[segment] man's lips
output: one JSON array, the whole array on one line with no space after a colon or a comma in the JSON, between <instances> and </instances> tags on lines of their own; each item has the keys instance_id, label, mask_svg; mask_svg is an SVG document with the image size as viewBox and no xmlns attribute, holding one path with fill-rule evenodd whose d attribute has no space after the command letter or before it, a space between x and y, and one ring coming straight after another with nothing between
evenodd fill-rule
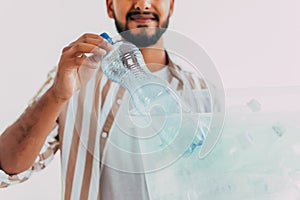
<instances>
[{"instance_id":1,"label":"man's lips","mask_svg":"<svg viewBox=\"0 0 300 200\"><path fill-rule=\"evenodd\" d=\"M136 15L129 18L129 19L137 22L142 23L150 22L155 20L157 19L151 16Z\"/></svg>"},{"instance_id":2,"label":"man's lips","mask_svg":"<svg viewBox=\"0 0 300 200\"><path fill-rule=\"evenodd\" d=\"M158 16L156 14L152 13L141 13L131 12L133 13L128 13L127 17L128 17L127 19L140 23L148 23L152 21L158 21Z\"/></svg>"}]
</instances>

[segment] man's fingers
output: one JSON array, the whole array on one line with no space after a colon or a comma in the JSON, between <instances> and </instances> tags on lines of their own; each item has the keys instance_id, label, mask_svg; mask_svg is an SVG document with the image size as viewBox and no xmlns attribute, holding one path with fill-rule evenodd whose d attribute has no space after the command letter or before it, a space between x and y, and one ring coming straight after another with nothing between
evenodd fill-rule
<instances>
[{"instance_id":1,"label":"man's fingers","mask_svg":"<svg viewBox=\"0 0 300 200\"><path fill-rule=\"evenodd\" d=\"M112 45L106 40L102 37L98 35L94 34L86 33L77 39L77 40L70 44L71 46L77 43L85 43L92 44L94 45L102 48L109 51L110 50L112 50Z\"/></svg>"},{"instance_id":2,"label":"man's fingers","mask_svg":"<svg viewBox=\"0 0 300 200\"><path fill-rule=\"evenodd\" d=\"M90 53L96 56L100 56L101 57L105 55L106 54L106 50L103 49L93 45L85 43L77 43L70 47L72 48L67 48L64 53L66 57L82 57L80 56L84 54L88 54Z\"/></svg>"},{"instance_id":3,"label":"man's fingers","mask_svg":"<svg viewBox=\"0 0 300 200\"><path fill-rule=\"evenodd\" d=\"M92 33L86 33L84 34L83 35L79 37L79 39L86 38L102 39L105 39L99 35Z\"/></svg>"},{"instance_id":4,"label":"man's fingers","mask_svg":"<svg viewBox=\"0 0 300 200\"><path fill-rule=\"evenodd\" d=\"M91 44L104 49L108 51L112 50L113 47L109 42L102 38L101 39L87 38L83 38L85 39L81 39L83 40L79 42L84 43Z\"/></svg>"},{"instance_id":5,"label":"man's fingers","mask_svg":"<svg viewBox=\"0 0 300 200\"><path fill-rule=\"evenodd\" d=\"M63 49L61 58L60 63L63 68L67 69L67 68L71 69L78 68L82 66L85 66L91 68L96 68L98 67L102 57L109 51L113 49L113 47L110 43L100 36L95 34L86 33L73 42Z\"/></svg>"},{"instance_id":6,"label":"man's fingers","mask_svg":"<svg viewBox=\"0 0 300 200\"><path fill-rule=\"evenodd\" d=\"M89 68L96 69L99 65L100 64L93 61L92 61L87 57L84 55L81 57L74 57L63 61L65 62L61 65L64 69L69 70L76 69L80 68L84 66Z\"/></svg>"},{"instance_id":7,"label":"man's fingers","mask_svg":"<svg viewBox=\"0 0 300 200\"><path fill-rule=\"evenodd\" d=\"M88 59L88 60L93 63L97 63L97 64L101 61L101 57L93 55L90 56L86 58Z\"/></svg>"}]
</instances>

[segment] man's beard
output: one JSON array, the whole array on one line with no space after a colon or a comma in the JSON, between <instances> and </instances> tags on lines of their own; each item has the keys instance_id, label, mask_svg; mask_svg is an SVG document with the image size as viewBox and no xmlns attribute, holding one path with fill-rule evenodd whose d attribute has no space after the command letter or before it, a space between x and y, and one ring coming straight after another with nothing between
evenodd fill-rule
<instances>
[{"instance_id":1,"label":"man's beard","mask_svg":"<svg viewBox=\"0 0 300 200\"><path fill-rule=\"evenodd\" d=\"M116 28L119 33L125 40L134 44L138 47L141 48L148 47L153 45L157 43L157 42L165 32L168 27L169 23L169 15L166 20L162 25L162 27L154 27L142 26L138 26L137 29L140 29L138 34L133 34L132 32L128 26L128 19L129 21L128 17L125 25L123 25L115 18L115 24ZM154 34L148 35L147 33L147 29L154 29Z\"/></svg>"}]
</instances>

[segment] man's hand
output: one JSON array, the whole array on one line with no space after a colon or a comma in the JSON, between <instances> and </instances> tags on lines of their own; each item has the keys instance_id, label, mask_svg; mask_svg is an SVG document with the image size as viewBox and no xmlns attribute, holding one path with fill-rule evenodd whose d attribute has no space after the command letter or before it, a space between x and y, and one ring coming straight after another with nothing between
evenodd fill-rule
<instances>
[{"instance_id":1,"label":"man's hand","mask_svg":"<svg viewBox=\"0 0 300 200\"><path fill-rule=\"evenodd\" d=\"M61 57L58 66L58 70L55 81L52 87L52 91L55 97L59 100L68 100L72 96L75 91L79 89L88 82L92 75L98 67L102 57L107 53L105 52L112 50L113 46L100 36L95 34L84 34L75 41L63 49Z\"/></svg>"},{"instance_id":2,"label":"man's hand","mask_svg":"<svg viewBox=\"0 0 300 200\"><path fill-rule=\"evenodd\" d=\"M99 36L94 34L85 34L77 40L64 48L59 62L57 75L53 86L47 91L32 105L26 109L16 122L6 129L2 135L0 135L0 169L2 169L9 174L16 174L28 169L33 164L50 132L55 126L58 118L67 101L72 96L76 89L78 89L90 79L93 72L98 68L101 57L105 55L107 51L112 50L112 46L106 40Z\"/></svg>"}]
</instances>

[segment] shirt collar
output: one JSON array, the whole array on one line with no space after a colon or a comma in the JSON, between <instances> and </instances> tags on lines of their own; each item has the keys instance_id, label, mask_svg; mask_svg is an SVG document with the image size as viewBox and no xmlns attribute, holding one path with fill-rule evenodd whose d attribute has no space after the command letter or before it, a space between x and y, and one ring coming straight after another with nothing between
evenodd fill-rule
<instances>
[{"instance_id":1,"label":"shirt collar","mask_svg":"<svg viewBox=\"0 0 300 200\"><path fill-rule=\"evenodd\" d=\"M182 78L181 78L179 73L181 70L182 69L171 60L169 55L167 51L165 51L166 55L166 65L167 65L169 69L171 74L171 77L169 81L170 84L173 78L174 78L178 80L178 83L177 90L182 90L183 88L183 82Z\"/></svg>"}]
</instances>

